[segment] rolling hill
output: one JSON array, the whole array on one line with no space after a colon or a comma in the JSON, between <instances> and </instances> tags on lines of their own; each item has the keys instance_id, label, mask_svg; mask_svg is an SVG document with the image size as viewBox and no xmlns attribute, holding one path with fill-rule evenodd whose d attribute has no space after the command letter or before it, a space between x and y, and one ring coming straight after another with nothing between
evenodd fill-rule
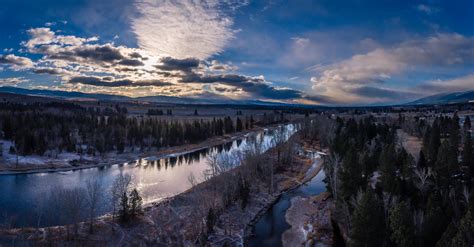
<instances>
[{"instance_id":1,"label":"rolling hill","mask_svg":"<svg viewBox=\"0 0 474 247\"><path fill-rule=\"evenodd\" d=\"M438 94L422 98L409 103L408 102L409 105L436 104L444 104L461 103L474 102L474 90L470 90L472 91L460 92L448 93Z\"/></svg>"}]
</instances>

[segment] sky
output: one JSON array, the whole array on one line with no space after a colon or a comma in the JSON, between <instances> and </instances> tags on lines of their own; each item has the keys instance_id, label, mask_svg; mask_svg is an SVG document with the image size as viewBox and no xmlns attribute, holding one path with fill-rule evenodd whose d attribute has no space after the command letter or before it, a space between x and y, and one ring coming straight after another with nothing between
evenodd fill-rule
<instances>
[{"instance_id":1,"label":"sky","mask_svg":"<svg viewBox=\"0 0 474 247\"><path fill-rule=\"evenodd\" d=\"M369 105L402 103L434 94L474 90L474 0L447 1L321 0L265 0L261 1L245 0L67 0L2 0L0 11L0 86L126 95L132 97L161 95L202 99L258 100L289 103L335 105Z\"/></svg>"}]
</instances>

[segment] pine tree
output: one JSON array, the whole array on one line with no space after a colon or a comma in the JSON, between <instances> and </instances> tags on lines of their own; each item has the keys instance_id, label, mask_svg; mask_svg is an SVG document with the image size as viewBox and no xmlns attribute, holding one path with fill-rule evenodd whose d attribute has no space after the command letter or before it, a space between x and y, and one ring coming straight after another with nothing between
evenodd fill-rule
<instances>
[{"instance_id":1,"label":"pine tree","mask_svg":"<svg viewBox=\"0 0 474 247\"><path fill-rule=\"evenodd\" d=\"M397 173L396 164L397 158L394 144L392 143L383 149L380 155L380 168L382 175L381 179L383 188L384 191L389 192L393 194L397 194Z\"/></svg>"},{"instance_id":2,"label":"pine tree","mask_svg":"<svg viewBox=\"0 0 474 247\"><path fill-rule=\"evenodd\" d=\"M468 178L469 180L474 173L474 155L473 151L472 138L470 137L470 133L468 132L465 136L463 145L462 156L462 164L466 173L467 180Z\"/></svg>"},{"instance_id":3,"label":"pine tree","mask_svg":"<svg viewBox=\"0 0 474 247\"><path fill-rule=\"evenodd\" d=\"M409 207L406 202L402 202L392 208L390 211L390 216L389 221L390 219L391 239L399 246L409 247L415 245L414 238L415 240L415 236L414 232L415 230L413 222L413 216Z\"/></svg>"},{"instance_id":4,"label":"pine tree","mask_svg":"<svg viewBox=\"0 0 474 247\"><path fill-rule=\"evenodd\" d=\"M236 131L238 132L242 131L243 127L243 126L242 122L240 118L237 118L236 123Z\"/></svg>"},{"instance_id":5,"label":"pine tree","mask_svg":"<svg viewBox=\"0 0 474 247\"><path fill-rule=\"evenodd\" d=\"M430 134L427 152L428 157L428 161L432 164L434 164L437 158L438 150L441 145L440 140L440 130L437 119L433 124L432 130Z\"/></svg>"},{"instance_id":6,"label":"pine tree","mask_svg":"<svg viewBox=\"0 0 474 247\"><path fill-rule=\"evenodd\" d=\"M340 174L340 186L341 196L347 200L351 197L356 194L360 187L362 187L365 185L364 180L362 177L362 170L359 164L357 155L354 149L350 148L347 152L343 160L342 167L339 172Z\"/></svg>"},{"instance_id":7,"label":"pine tree","mask_svg":"<svg viewBox=\"0 0 474 247\"><path fill-rule=\"evenodd\" d=\"M463 149L461 154L462 158L462 166L463 164L466 180L470 180L472 175L474 175L474 156L472 140L470 131L471 127L471 122L469 117L466 117L463 127L464 135Z\"/></svg>"},{"instance_id":8,"label":"pine tree","mask_svg":"<svg viewBox=\"0 0 474 247\"><path fill-rule=\"evenodd\" d=\"M382 246L383 240L384 227L383 216L383 212L381 204L374 194L374 193L370 191L366 191L363 195L361 200L355 209L352 216L352 225L351 234L352 246Z\"/></svg>"},{"instance_id":9,"label":"pine tree","mask_svg":"<svg viewBox=\"0 0 474 247\"><path fill-rule=\"evenodd\" d=\"M457 158L457 154L452 152L452 148L449 141L445 140L441 145L437 154L437 158L435 163L435 167L437 178L437 185L447 187L452 182L452 178L459 170Z\"/></svg>"},{"instance_id":10,"label":"pine tree","mask_svg":"<svg viewBox=\"0 0 474 247\"><path fill-rule=\"evenodd\" d=\"M130 218L130 207L128 197L128 196L125 191L121 197L119 215L120 213L120 220L123 222L128 222Z\"/></svg>"},{"instance_id":11,"label":"pine tree","mask_svg":"<svg viewBox=\"0 0 474 247\"><path fill-rule=\"evenodd\" d=\"M426 168L427 164L427 162L423 151L421 149L419 153L419 158L417 163L417 167L420 168Z\"/></svg>"},{"instance_id":12,"label":"pine tree","mask_svg":"<svg viewBox=\"0 0 474 247\"><path fill-rule=\"evenodd\" d=\"M474 246L474 206L473 199L470 204L470 206L461 220L457 226L457 231L454 236L451 240L451 242L449 246L454 247L470 247Z\"/></svg>"},{"instance_id":13,"label":"pine tree","mask_svg":"<svg viewBox=\"0 0 474 247\"><path fill-rule=\"evenodd\" d=\"M210 234L214 231L214 225L216 224L217 218L217 217L212 207L210 209L209 207L208 213L206 219L206 221L207 233Z\"/></svg>"},{"instance_id":14,"label":"pine tree","mask_svg":"<svg viewBox=\"0 0 474 247\"><path fill-rule=\"evenodd\" d=\"M142 199L138 192L136 188L130 192L130 207L129 205L130 210L130 214L132 218L137 216L138 215L142 212Z\"/></svg>"},{"instance_id":15,"label":"pine tree","mask_svg":"<svg viewBox=\"0 0 474 247\"><path fill-rule=\"evenodd\" d=\"M250 188L248 182L247 182L243 179L239 179L238 191L238 195L241 201L241 208L244 209L247 205L249 199L250 193Z\"/></svg>"}]
</instances>

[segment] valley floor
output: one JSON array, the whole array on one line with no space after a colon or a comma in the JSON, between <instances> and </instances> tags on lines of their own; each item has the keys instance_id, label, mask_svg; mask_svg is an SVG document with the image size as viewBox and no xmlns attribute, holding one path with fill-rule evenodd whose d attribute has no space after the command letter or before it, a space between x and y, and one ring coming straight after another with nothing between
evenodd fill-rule
<instances>
[{"instance_id":1,"label":"valley floor","mask_svg":"<svg viewBox=\"0 0 474 247\"><path fill-rule=\"evenodd\" d=\"M234 201L230 206L224 207L219 206L221 199L215 192L216 185L222 182L222 175L197 185L185 192L161 202L147 206L142 217L133 223L126 225L120 225L108 215L96 219L94 234L88 234L88 223L79 223L77 233L68 236L66 232L67 228L63 226L43 228L0 229L0 244L15 244L54 245L77 244L95 246L140 246L144 245L163 246L177 245L182 246L193 246L199 243L205 224L204 220L210 207L219 208L219 215L213 232L207 238L207 244L218 246L228 243L234 245L242 245L246 236L250 234L251 224L277 200L280 194L298 186L312 177L321 169L322 162L319 162L319 167L313 167L313 160L299 152L293 155L292 163L275 173L275 188L271 193L267 183L254 180L247 205L243 210L239 201ZM271 149L262 155L262 159L269 162L276 162L276 149ZM232 176L240 172L241 166L227 172L227 176ZM302 141L296 141L297 145L305 149L309 146Z\"/></svg>"}]
</instances>

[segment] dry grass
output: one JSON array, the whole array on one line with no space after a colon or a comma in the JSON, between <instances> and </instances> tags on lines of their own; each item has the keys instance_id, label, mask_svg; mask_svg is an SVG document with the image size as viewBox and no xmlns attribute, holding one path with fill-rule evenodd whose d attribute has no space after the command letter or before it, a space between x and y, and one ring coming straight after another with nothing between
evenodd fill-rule
<instances>
[{"instance_id":1,"label":"dry grass","mask_svg":"<svg viewBox=\"0 0 474 247\"><path fill-rule=\"evenodd\" d=\"M419 137L412 136L400 129L398 130L397 131L397 136L405 150L410 154L417 159L418 159L419 153L422 147L422 141Z\"/></svg>"}]
</instances>

